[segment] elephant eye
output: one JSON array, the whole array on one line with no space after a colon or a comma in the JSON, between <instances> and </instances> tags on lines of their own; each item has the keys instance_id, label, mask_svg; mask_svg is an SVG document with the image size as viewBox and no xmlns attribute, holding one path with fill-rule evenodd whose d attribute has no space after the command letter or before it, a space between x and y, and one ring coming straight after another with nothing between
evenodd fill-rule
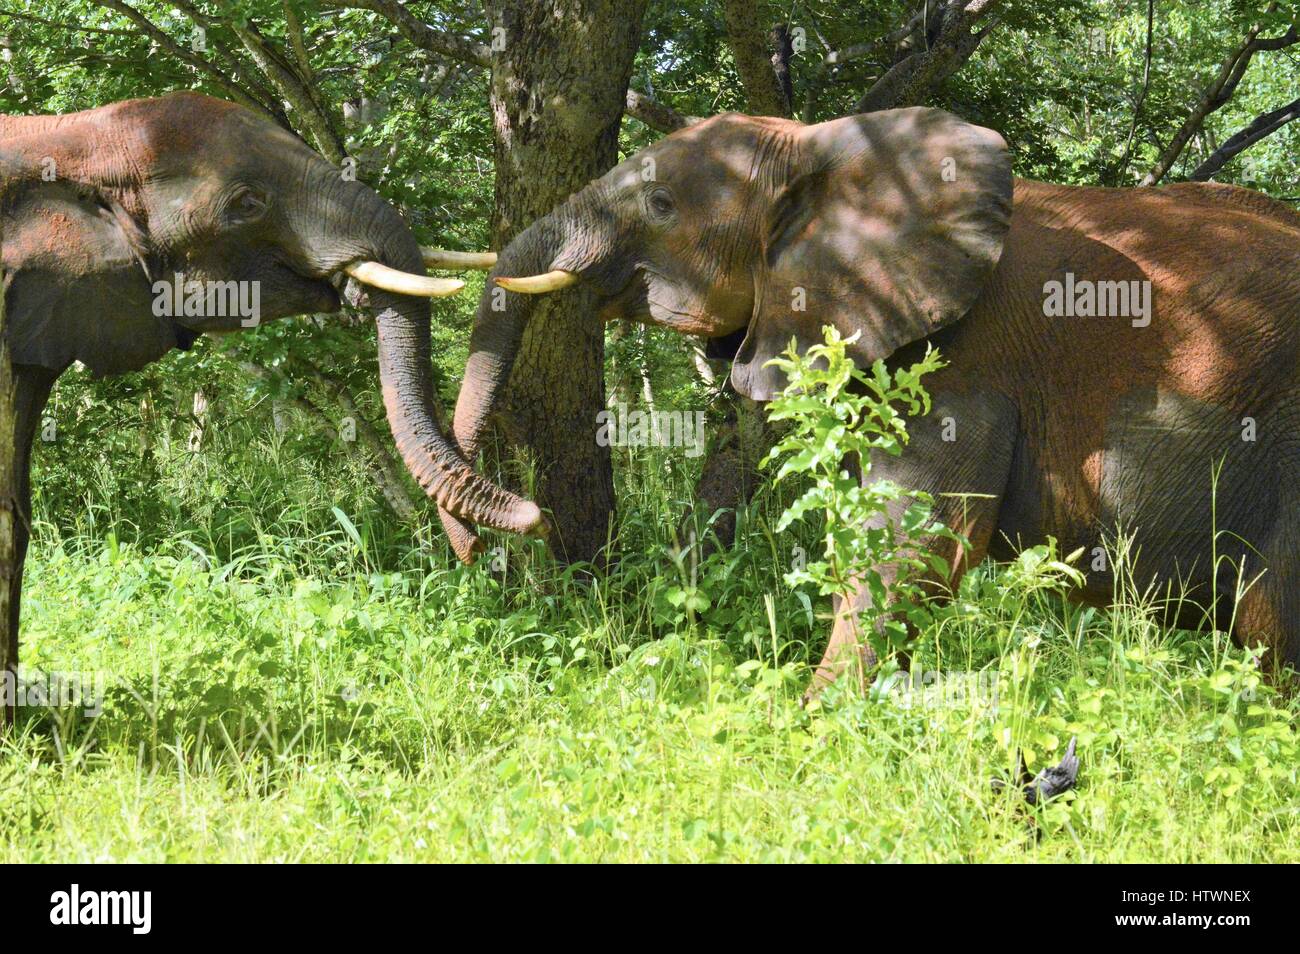
<instances>
[{"instance_id":1,"label":"elephant eye","mask_svg":"<svg viewBox=\"0 0 1300 954\"><path fill-rule=\"evenodd\" d=\"M246 223L258 220L265 214L269 206L269 197L262 196L247 187L238 192L228 207L228 215L231 220L237 223Z\"/></svg>"},{"instance_id":2,"label":"elephant eye","mask_svg":"<svg viewBox=\"0 0 1300 954\"><path fill-rule=\"evenodd\" d=\"M659 223L664 223L671 219L675 213L675 203L671 194L667 189L660 187L648 192L645 198L646 211L649 218L653 221Z\"/></svg>"}]
</instances>

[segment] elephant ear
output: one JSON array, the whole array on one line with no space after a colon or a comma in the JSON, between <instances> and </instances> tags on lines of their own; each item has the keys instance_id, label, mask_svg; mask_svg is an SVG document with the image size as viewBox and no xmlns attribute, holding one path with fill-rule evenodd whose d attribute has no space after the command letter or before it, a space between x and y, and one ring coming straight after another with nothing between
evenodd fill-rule
<instances>
[{"instance_id":1,"label":"elephant ear","mask_svg":"<svg viewBox=\"0 0 1300 954\"><path fill-rule=\"evenodd\" d=\"M795 176L778 196L768 220L763 266L758 270L754 312L730 374L737 391L757 400L768 400L785 385L784 374L764 364L784 351L794 338L800 352L823 341L822 326L834 325L844 337L859 334L849 353L861 368L959 319L972 307L998 261L1010 221L1012 181L1007 145L996 132L966 123L940 109L910 108L844 118L805 128L800 134Z\"/></svg>"},{"instance_id":2,"label":"elephant ear","mask_svg":"<svg viewBox=\"0 0 1300 954\"><path fill-rule=\"evenodd\" d=\"M3 265L8 337L14 361L60 371L79 359L96 377L138 369L174 347L187 347L195 337L166 316L156 316L145 234L110 194L87 184L57 179L48 182L37 170L10 155L0 154L0 225L3 229L0 261Z\"/></svg>"}]
</instances>

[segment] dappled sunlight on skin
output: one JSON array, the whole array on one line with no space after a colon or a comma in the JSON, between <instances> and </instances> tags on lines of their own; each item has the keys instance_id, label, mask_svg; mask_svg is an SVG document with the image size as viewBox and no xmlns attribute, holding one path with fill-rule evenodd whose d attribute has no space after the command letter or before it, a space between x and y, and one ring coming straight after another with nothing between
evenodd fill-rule
<instances>
[{"instance_id":1,"label":"dappled sunlight on skin","mask_svg":"<svg viewBox=\"0 0 1300 954\"><path fill-rule=\"evenodd\" d=\"M628 255L648 287L640 304L646 308L619 316L651 321L684 333L714 336L737 330L749 322L754 296L754 250L763 244L767 206L784 179L782 172L793 159L795 123L776 119L760 120L730 114L715 117L672 136L624 161L600 181L621 210L620 227L627 234L621 242L633 244ZM647 218L646 195L657 187L667 192L671 211L661 219ZM606 248L604 254L617 253L617 248Z\"/></svg>"},{"instance_id":2,"label":"dappled sunlight on skin","mask_svg":"<svg viewBox=\"0 0 1300 954\"><path fill-rule=\"evenodd\" d=\"M1034 541L1032 526L1054 526L1064 548L1097 546L1097 523L1110 528L1123 519L1142 530L1144 578L1148 583L1190 573L1200 602L1209 603L1213 461L1228 460L1216 504L1220 554L1257 566L1260 552L1270 553L1276 577L1283 552L1271 543L1280 514L1274 490L1283 463L1277 437L1287 429L1285 381L1295 376L1296 332L1276 319L1286 309L1278 262L1297 258L1300 219L1265 198L1239 202L1227 187L1182 186L1155 190L1100 190L1017 182L1017 211L1007 251L990 288L994 299L1012 306L986 310L982 301L945 349L948 356L970 347L970 365L1011 393L1036 395L1029 404L1059 408L1056 416L1025 415L1025 491L1002 514L999 533L1022 544ZM1123 317L1051 318L1043 315L1042 287L1067 272L1101 281L1150 281L1151 323L1139 328ZM1110 598L1110 573L1091 573L1088 596L1098 604ZM999 354L1025 355L1031 341L1040 359L1008 365ZM1243 441L1244 418L1259 422L1259 440ZM1234 262L1231 268L1215 268L1215 261Z\"/></svg>"},{"instance_id":3,"label":"dappled sunlight on skin","mask_svg":"<svg viewBox=\"0 0 1300 954\"><path fill-rule=\"evenodd\" d=\"M601 318L634 318L713 338L746 329L730 377L744 396L769 399L784 382L766 363L795 339L806 348L829 323L854 341L854 360L904 362L932 343L950 364L928 383L937 404L952 403L954 438L922 423L908 454L925 465L891 464L879 476L907 475L899 484L953 497L978 491L996 503L984 506L965 563L1055 537L1066 551L1098 552L1121 526L1135 530L1144 557L1137 581L1144 586L1185 577L1196 600L1212 604L1229 585L1223 566L1211 570L1210 552L1271 575L1245 606L1252 620L1236 633L1261 635L1284 658L1300 659L1300 568L1296 564L1300 519L1276 487L1294 482L1300 326L1288 320L1297 299L1290 279L1300 262L1300 218L1271 200L1227 187L1196 185L1125 191L1012 181L1002 137L936 110L906 108L810 125L726 115L683 130L631 157L564 208L571 239L545 257L552 267L568 268L599 293ZM1121 314L1052 312L1048 288L1077 280L1088 287L1133 290ZM1101 562L1081 595L1100 604L1113 594L1113 572ZM1211 463L1226 460L1216 502L1211 497Z\"/></svg>"},{"instance_id":4,"label":"dappled sunlight on skin","mask_svg":"<svg viewBox=\"0 0 1300 954\"><path fill-rule=\"evenodd\" d=\"M841 119L807 128L800 138L798 166L771 213L771 229L763 245L765 261L749 337L739 353L732 379L743 393L764 400L783 384L777 371L763 366L795 337L803 348L815 342L821 324L833 324L844 336L859 335L852 354L864 367L960 318L974 302L1000 254L1010 212L1011 188L1008 157L1002 138L936 110L898 110L884 114Z\"/></svg>"},{"instance_id":5,"label":"dappled sunlight on skin","mask_svg":"<svg viewBox=\"0 0 1300 954\"><path fill-rule=\"evenodd\" d=\"M1045 221L1105 243L1116 252L1143 264L1144 277L1151 282L1157 315L1151 329L1163 336L1168 366L1191 396L1210 401L1240 396L1241 381L1258 375L1265 381L1284 371L1282 366L1259 367L1255 362L1268 353L1285 365L1285 352L1273 349L1282 330L1269 320L1275 307L1285 307L1288 293L1281 263L1296 257L1295 237L1300 228L1300 218L1280 203L1236 187L1214 184L1181 184L1141 190L1110 190L1024 184L1036 193ZM1183 302L1180 313L1159 317L1160 303ZM1118 222L1114 209L1121 205L1132 213Z\"/></svg>"}]
</instances>

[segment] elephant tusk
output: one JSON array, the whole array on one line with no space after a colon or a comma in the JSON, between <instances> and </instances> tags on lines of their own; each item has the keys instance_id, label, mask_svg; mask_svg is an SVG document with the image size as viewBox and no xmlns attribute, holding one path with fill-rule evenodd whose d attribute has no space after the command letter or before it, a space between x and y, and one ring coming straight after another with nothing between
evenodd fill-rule
<instances>
[{"instance_id":1,"label":"elephant tusk","mask_svg":"<svg viewBox=\"0 0 1300 954\"><path fill-rule=\"evenodd\" d=\"M455 294L465 286L462 280L423 276L397 270L374 261L365 261L348 265L344 270L357 281L370 286L398 294L421 297L444 297Z\"/></svg>"},{"instance_id":2,"label":"elephant tusk","mask_svg":"<svg viewBox=\"0 0 1300 954\"><path fill-rule=\"evenodd\" d=\"M576 273L563 270L555 270L544 274L524 277L494 277L495 283L506 290L523 294L538 294L560 290L577 284L580 279Z\"/></svg>"},{"instance_id":3,"label":"elephant tusk","mask_svg":"<svg viewBox=\"0 0 1300 954\"><path fill-rule=\"evenodd\" d=\"M424 263L428 268L487 270L497 263L497 252L467 252L444 250L421 245L421 251Z\"/></svg>"}]
</instances>

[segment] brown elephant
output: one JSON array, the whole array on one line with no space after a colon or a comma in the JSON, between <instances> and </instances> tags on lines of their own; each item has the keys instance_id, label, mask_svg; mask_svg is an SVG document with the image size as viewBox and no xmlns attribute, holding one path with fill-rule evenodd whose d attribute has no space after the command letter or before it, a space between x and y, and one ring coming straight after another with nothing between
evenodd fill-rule
<instances>
[{"instance_id":1,"label":"brown elephant","mask_svg":"<svg viewBox=\"0 0 1300 954\"><path fill-rule=\"evenodd\" d=\"M496 309L491 288L480 305L455 420L456 438L469 460L508 376L533 294L583 281L600 291L604 318L631 317L710 338L741 338L730 377L739 393L768 400L784 383L768 362L795 338L802 348L820 341L823 324L859 336L850 352L862 367L877 359L907 364L933 343L949 364L927 379L935 409L911 425L912 441L901 457L876 460L871 474L935 496L939 519L968 538L968 547L935 540L954 572L935 586L952 588L967 567L1055 537L1064 552L1086 548L1084 600L1104 604L1112 598L1116 578L1103 550L1121 530L1135 542L1137 585L1182 590L1189 600L1170 606L1170 620L1193 629L1212 621L1244 642L1262 640L1287 663L1300 659L1300 285L1300 217L1264 195L1210 183L1147 189L1066 187L1013 179L1006 145L997 134L935 109L909 108L810 124L725 114L678 132L625 161L519 235L500 255L494 283L513 292ZM852 612L840 615L816 681L832 680L861 644ZM447 518L457 551L469 555L473 530ZM1235 603L1237 568L1255 584Z\"/></svg>"},{"instance_id":2,"label":"brown elephant","mask_svg":"<svg viewBox=\"0 0 1300 954\"><path fill-rule=\"evenodd\" d=\"M468 467L435 423L430 356L430 297L453 293L463 282L424 276L424 265L479 264L470 256L421 249L395 209L271 121L235 105L196 94L180 93L154 99L128 101L66 116L0 116L0 214L8 343L13 364L17 417L14 434L0 435L0 448L13 441L16 565L6 566L9 613L0 623L0 659L10 671L16 666L18 610L29 508L28 465L34 430L55 378L74 361L81 360L96 376L135 370L174 348L189 348L199 333L231 331L283 316L337 311L346 275L364 283L377 320L382 395L397 446L409 470L439 504L461 517L516 532L539 529L542 515L535 505L492 485Z\"/></svg>"}]
</instances>

